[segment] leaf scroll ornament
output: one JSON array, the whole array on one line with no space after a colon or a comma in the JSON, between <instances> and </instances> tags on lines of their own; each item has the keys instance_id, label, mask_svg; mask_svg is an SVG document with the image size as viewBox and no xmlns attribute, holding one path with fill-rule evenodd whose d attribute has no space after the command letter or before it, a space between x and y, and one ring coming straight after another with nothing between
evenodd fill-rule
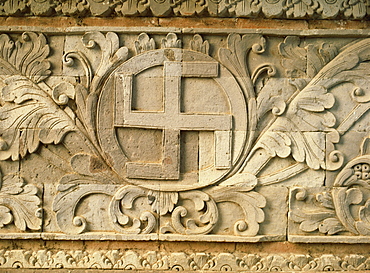
<instances>
[{"instance_id":1,"label":"leaf scroll ornament","mask_svg":"<svg viewBox=\"0 0 370 273\"><path fill-rule=\"evenodd\" d=\"M291 192L289 219L296 223L299 223L299 229L305 232L315 232L316 230L321 233L329 235L333 235L347 230L338 218L336 213L336 209L333 203L332 193L324 191L314 194L310 194L306 189L297 187L292 189Z\"/></svg>"},{"instance_id":2,"label":"leaf scroll ornament","mask_svg":"<svg viewBox=\"0 0 370 273\"><path fill-rule=\"evenodd\" d=\"M36 151L40 142L47 144L53 143L58 144L66 133L74 129L75 126L73 121L67 113L63 111L48 93L49 89L42 81L48 77L51 72L49 71L50 63L46 59L49 54L49 48L43 35L34 33L24 33L19 41L14 42L5 34L0 35L0 75L6 85L1 89L3 104L0 110L0 160L5 160L9 158L13 160L18 160L19 156L24 157L28 152L32 153Z\"/></svg>"},{"instance_id":3,"label":"leaf scroll ornament","mask_svg":"<svg viewBox=\"0 0 370 273\"><path fill-rule=\"evenodd\" d=\"M265 220L265 215L263 209L266 205L266 200L264 196L257 192L250 190L254 188L252 187L250 188L234 186L236 187L216 187L212 189L208 192L214 199L217 204L220 203L230 202L240 206L245 216L244 219L240 219L234 223L234 234L240 236L255 236L258 234L260 226L258 225Z\"/></svg>"},{"instance_id":4,"label":"leaf scroll ornament","mask_svg":"<svg viewBox=\"0 0 370 273\"><path fill-rule=\"evenodd\" d=\"M343 83L350 82L362 89L366 89L366 85L370 80L369 75L362 76L364 69L368 64L370 48L368 38L347 48L337 55L334 59L324 66L302 90L298 90L292 95L291 102L284 114L280 115L258 141L254 150L261 148L265 149L271 157L277 156L284 158L290 155L298 162L305 162L311 169L329 169L325 155L325 145L332 145L338 141L339 137L339 132L335 129L336 117L329 111L335 104L335 96L330 92L332 88ZM333 143L325 142L326 134L332 136Z\"/></svg>"},{"instance_id":5,"label":"leaf scroll ornament","mask_svg":"<svg viewBox=\"0 0 370 273\"><path fill-rule=\"evenodd\" d=\"M42 221L41 204L41 200L38 195L39 191L35 185L26 184L22 177L20 177L16 174L9 174L2 179L0 189L0 227L2 227L13 222L17 228L23 231L27 229L38 230L41 228Z\"/></svg>"}]
</instances>

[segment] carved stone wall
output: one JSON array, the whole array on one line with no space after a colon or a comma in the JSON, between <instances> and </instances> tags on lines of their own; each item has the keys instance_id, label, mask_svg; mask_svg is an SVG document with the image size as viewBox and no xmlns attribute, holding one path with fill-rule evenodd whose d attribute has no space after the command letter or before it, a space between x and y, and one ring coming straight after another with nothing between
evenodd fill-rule
<instances>
[{"instance_id":1,"label":"carved stone wall","mask_svg":"<svg viewBox=\"0 0 370 273\"><path fill-rule=\"evenodd\" d=\"M17 0L2 0L0 4L0 15L5 16L74 16L78 17L93 16L105 17L116 16L158 16L162 17L169 16L206 16L219 17L274 18L304 18L327 19L337 18L338 19L360 19L367 18L369 14L369 5L368 1L362 0L353 1L345 0L315 0L309 1L299 0L295 1L271 0L204 0L200 1L196 0L29 0L25 1Z\"/></svg>"},{"instance_id":2,"label":"carved stone wall","mask_svg":"<svg viewBox=\"0 0 370 273\"><path fill-rule=\"evenodd\" d=\"M369 270L370 215L370 31L361 27L345 29L261 28L193 28L174 26L116 26L108 19L98 19L100 25L63 27L32 25L34 17L22 25L0 27L0 78L1 102L0 113L0 268L136 269L140 270L279 271ZM68 1L2 1L2 9L11 8L14 15L49 15L55 12L72 15L64 10L77 8L79 13L107 16L114 11L126 16L132 7L132 14L170 15L163 8L165 2L128 2ZM293 16L286 7L263 9L264 1L256 3L256 11L241 15L240 4L246 9L246 1L234 1L232 11L213 13L219 16L246 16L263 12L267 16ZM211 2L172 2L171 13L184 15L201 14L198 5L205 5L211 15ZM339 12L328 8L332 15L325 15L325 5L311 3L315 8L295 11L294 16L303 17L320 9L320 16L335 17ZM347 17L361 18L366 16L366 2L351 3L352 13L340 9ZM74 246L80 241L95 241L96 245ZM216 4L217 11L223 5L222 1ZM348 244L358 244L360 251ZM98 241L108 241L110 245L103 245ZM187 249L179 242L187 242Z\"/></svg>"}]
</instances>

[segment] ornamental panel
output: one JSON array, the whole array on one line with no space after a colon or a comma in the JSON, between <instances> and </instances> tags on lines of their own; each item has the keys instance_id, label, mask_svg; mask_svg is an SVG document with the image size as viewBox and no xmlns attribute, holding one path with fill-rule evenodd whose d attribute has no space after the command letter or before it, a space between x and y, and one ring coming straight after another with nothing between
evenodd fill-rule
<instances>
[{"instance_id":1,"label":"ornamental panel","mask_svg":"<svg viewBox=\"0 0 370 273\"><path fill-rule=\"evenodd\" d=\"M275 35L254 31L212 34L213 30L174 31L170 29L117 29L113 32L105 28L93 30L81 27L68 34L61 32L8 32L0 35L0 60L1 94L0 121L0 162L2 174L0 193L0 238L23 239L33 238L71 240L77 239L250 242L268 241L317 242L369 242L370 226L368 216L369 200L369 76L370 40L365 37L340 37L333 31L330 38L320 38L317 31L307 32L305 37L297 35Z\"/></svg>"}]
</instances>

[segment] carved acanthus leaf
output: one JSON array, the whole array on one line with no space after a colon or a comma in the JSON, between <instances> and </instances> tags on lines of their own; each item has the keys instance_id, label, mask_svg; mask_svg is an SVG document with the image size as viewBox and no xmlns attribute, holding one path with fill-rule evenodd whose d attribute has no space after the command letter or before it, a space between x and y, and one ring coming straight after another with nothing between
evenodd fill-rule
<instances>
[{"instance_id":1,"label":"carved acanthus leaf","mask_svg":"<svg viewBox=\"0 0 370 273\"><path fill-rule=\"evenodd\" d=\"M306 71L307 61L306 50L300 46L300 38L296 36L289 36L285 38L284 42L279 44L279 52L283 57L282 64L286 69L286 73L288 77L294 78L299 77L306 76Z\"/></svg>"},{"instance_id":2,"label":"carved acanthus leaf","mask_svg":"<svg viewBox=\"0 0 370 273\"><path fill-rule=\"evenodd\" d=\"M264 116L267 112L271 111L273 115L278 116L284 113L286 106L286 99L282 91L284 87L284 93L292 94L294 89L290 86L284 83L282 87L275 91L277 84L275 81L268 81L264 87L259 91L257 99L257 114L260 123Z\"/></svg>"},{"instance_id":3,"label":"carved acanthus leaf","mask_svg":"<svg viewBox=\"0 0 370 273\"><path fill-rule=\"evenodd\" d=\"M48 70L50 66L49 61L46 60L49 54L49 47L46 43L46 39L42 34L38 35L34 33L27 32L23 34L20 40L14 43L8 36L4 34L0 36L0 73L6 85L2 90L2 95L4 103L0 110L0 122L2 130L0 158L3 160L10 158L13 160L19 160L19 155L24 156L29 152L32 153L36 151L40 142L47 144L52 143L59 143L66 133L74 129L74 125L73 121L69 115L56 105L59 104L66 104L62 101L68 101L68 97L58 92L58 87L54 92L57 96L55 101L51 98L47 90L42 89L39 84L43 80L48 77L51 72Z\"/></svg>"},{"instance_id":4,"label":"carved acanthus leaf","mask_svg":"<svg viewBox=\"0 0 370 273\"><path fill-rule=\"evenodd\" d=\"M242 187L218 187L210 192L216 203L227 202L231 202L236 204L241 207L244 213L245 218L234 223L234 231L235 235L250 236L254 236L258 234L259 228L259 224L263 222L265 218L265 213L264 215L263 209L266 205L266 200L264 196L256 192L246 189Z\"/></svg>"},{"instance_id":5,"label":"carved acanthus leaf","mask_svg":"<svg viewBox=\"0 0 370 273\"><path fill-rule=\"evenodd\" d=\"M341 222L337 217L336 210L333 204L332 196L328 192L324 192L317 194L315 200L311 197L309 198L307 193L305 189L301 188L297 188L292 190L291 194L292 198L305 203L306 208L301 209L295 208L293 204L291 204L291 210L289 213L289 219L295 222L300 224L299 227L302 231L307 232L313 232L317 230L321 233L332 235L347 230ZM312 204L315 207L311 208Z\"/></svg>"},{"instance_id":6,"label":"carved acanthus leaf","mask_svg":"<svg viewBox=\"0 0 370 273\"><path fill-rule=\"evenodd\" d=\"M324 207L330 209L335 209L332 198L331 194L328 192L324 192L316 195L316 200Z\"/></svg>"},{"instance_id":7,"label":"carved acanthus leaf","mask_svg":"<svg viewBox=\"0 0 370 273\"><path fill-rule=\"evenodd\" d=\"M295 222L300 223L300 230L307 232L312 232L318 230L323 233L328 233L329 236L338 232L345 230L338 220L338 219L334 218L336 213L333 211L326 211L314 212L306 213L302 211L297 211L289 214L289 218Z\"/></svg>"},{"instance_id":8,"label":"carved acanthus leaf","mask_svg":"<svg viewBox=\"0 0 370 273\"><path fill-rule=\"evenodd\" d=\"M269 152L270 156L286 157L291 154L296 161L301 162L306 162L311 169L327 168L325 160L324 145L325 138L322 132L329 132L333 135L339 135L333 128L336 122L336 118L329 110L335 104L335 97L329 92L332 87L344 82L351 82L360 88L365 89L370 79L368 73L364 73L364 67L369 64L363 63L369 59L368 52L369 48L368 41L364 40L348 48L341 53L321 70L310 82L303 90L297 92L292 96L293 98L285 113L277 118L266 133L262 136L254 148L263 148ZM331 138L337 142L340 136ZM364 92L359 94L366 96Z\"/></svg>"},{"instance_id":9,"label":"carved acanthus leaf","mask_svg":"<svg viewBox=\"0 0 370 273\"><path fill-rule=\"evenodd\" d=\"M105 35L100 32L88 32L82 37L82 41L85 46L90 49L94 49L97 45L100 49L101 53L101 58L99 66L96 70L92 81L91 88L92 91L97 91L101 88L103 83L105 79L118 65L127 60L128 56L128 47L120 47L119 36L115 33L109 32Z\"/></svg>"},{"instance_id":10,"label":"carved acanthus leaf","mask_svg":"<svg viewBox=\"0 0 370 273\"><path fill-rule=\"evenodd\" d=\"M161 44L162 44L162 48L181 48L182 46L182 42L177 36L175 33L168 33L166 37L167 38L162 39Z\"/></svg>"},{"instance_id":11,"label":"carved acanthus leaf","mask_svg":"<svg viewBox=\"0 0 370 273\"><path fill-rule=\"evenodd\" d=\"M46 39L44 35L30 32L26 32L22 34L21 39L15 42L11 40L9 36L5 34L0 35L0 77L5 78L14 75L21 75L36 83L40 82L46 78L51 74L49 61L46 60L49 54L50 49L46 42Z\"/></svg>"},{"instance_id":12,"label":"carved acanthus leaf","mask_svg":"<svg viewBox=\"0 0 370 273\"><path fill-rule=\"evenodd\" d=\"M230 70L237 79L243 88L243 89L246 94L248 99L254 98L255 94L250 72L249 72L246 61L247 54L252 50L253 52L260 53L264 52L266 42L265 38L260 35L245 35L241 36L237 34L230 34L227 40L228 48L220 48L218 53L220 61Z\"/></svg>"},{"instance_id":13,"label":"carved acanthus leaf","mask_svg":"<svg viewBox=\"0 0 370 273\"><path fill-rule=\"evenodd\" d=\"M209 54L209 48L210 46L208 41L203 41L203 37L198 34L195 34L193 38L190 42L190 46L192 50L196 51L201 52L207 55Z\"/></svg>"},{"instance_id":14,"label":"carved acanthus leaf","mask_svg":"<svg viewBox=\"0 0 370 273\"><path fill-rule=\"evenodd\" d=\"M141 33L138 37L136 41L135 40L135 45L136 53L139 54L150 50L154 50L155 48L155 44L154 39L149 37L146 33Z\"/></svg>"},{"instance_id":15,"label":"carved acanthus leaf","mask_svg":"<svg viewBox=\"0 0 370 273\"><path fill-rule=\"evenodd\" d=\"M348 79L347 81L353 84L354 86L353 90L351 90L351 95L354 101L361 103L365 103L370 102L370 91L368 87L370 83L370 63L366 62L365 63L361 63L357 65L357 66L350 70L346 70L338 73L337 77L338 77L337 81L340 81L342 79Z\"/></svg>"},{"instance_id":16,"label":"carved acanthus leaf","mask_svg":"<svg viewBox=\"0 0 370 273\"><path fill-rule=\"evenodd\" d=\"M314 169L325 168L325 155L324 151L325 143L325 134L320 132L306 132L295 126L296 124L290 119L282 118L278 119L279 123L275 123L271 129L263 135L254 148L262 148L269 152L269 156L273 157L277 156L282 158L286 158L291 154L297 162L305 162L310 168Z\"/></svg>"},{"instance_id":17,"label":"carved acanthus leaf","mask_svg":"<svg viewBox=\"0 0 370 273\"><path fill-rule=\"evenodd\" d=\"M53 209L56 213L56 221L63 232L71 234L78 234L87 230L87 220L82 216L75 216L75 212L81 200L86 197L93 194L99 194L113 195L117 187L113 185L101 185L93 184L95 178L74 174L63 176L61 183L58 187L59 192L56 196L53 203ZM95 181L95 183L99 183L99 181Z\"/></svg>"},{"instance_id":18,"label":"carved acanthus leaf","mask_svg":"<svg viewBox=\"0 0 370 273\"><path fill-rule=\"evenodd\" d=\"M13 217L11 213L10 209L5 206L0 205L0 228L2 228L7 225L9 224L13 221Z\"/></svg>"},{"instance_id":19,"label":"carved acanthus leaf","mask_svg":"<svg viewBox=\"0 0 370 273\"><path fill-rule=\"evenodd\" d=\"M252 79L252 77L247 65L247 56L251 51L255 53L260 54L265 51L266 44L266 40L262 35L256 34L243 35L235 34L229 34L227 41L227 48L220 48L218 52L219 59L222 64L229 69L236 79L243 90L246 102L248 106L248 134L246 146L240 162L246 159L254 141L258 118L257 113L256 93ZM236 178L241 182L249 182L242 178ZM254 75L258 75L261 73L257 72ZM241 166L236 166L236 170ZM257 71L261 70L257 68Z\"/></svg>"},{"instance_id":20,"label":"carved acanthus leaf","mask_svg":"<svg viewBox=\"0 0 370 273\"><path fill-rule=\"evenodd\" d=\"M185 225L182 223L181 218L185 218L188 214L188 209L184 206L177 206L173 211L171 217L171 223L167 223L167 226L162 227L161 230L162 233L169 232L167 231L175 232L186 235L206 234L212 231L216 224L218 220L218 209L216 204L212 197L204 192L198 191L190 191L186 192L179 192L180 199L185 200L187 199L193 202L195 211L203 213L199 217L198 221L194 219L188 219L185 221ZM200 226L197 222L201 223Z\"/></svg>"},{"instance_id":21,"label":"carved acanthus leaf","mask_svg":"<svg viewBox=\"0 0 370 273\"><path fill-rule=\"evenodd\" d=\"M148 211L143 211L138 218L134 217L132 218L124 212L133 208L135 200L141 197L147 197L148 191L142 188L134 186L124 186L117 191L114 195L111 201L109 208L109 212L113 227L118 231L128 234L137 234L142 233L144 234L151 233L157 224L157 220L155 216L152 212ZM144 221L147 223L145 228L142 227Z\"/></svg>"},{"instance_id":22,"label":"carved acanthus leaf","mask_svg":"<svg viewBox=\"0 0 370 273\"><path fill-rule=\"evenodd\" d=\"M38 195L39 191L37 187L33 185L26 184L22 177L17 174L9 174L2 179L0 191L0 226L3 226L14 221L15 226L24 232L26 229L37 230L41 229L42 222L41 199Z\"/></svg>"},{"instance_id":23,"label":"carved acanthus leaf","mask_svg":"<svg viewBox=\"0 0 370 273\"><path fill-rule=\"evenodd\" d=\"M365 204L359 208L359 220L360 221L356 222L356 228L362 236L363 235L369 235L370 233L370 200L367 200Z\"/></svg>"},{"instance_id":24,"label":"carved acanthus leaf","mask_svg":"<svg viewBox=\"0 0 370 273\"><path fill-rule=\"evenodd\" d=\"M307 76L310 78L314 77L316 74L338 54L338 50L337 49L334 45L326 43L322 43L322 44L318 46L311 44L310 44L306 47L307 51Z\"/></svg>"},{"instance_id":25,"label":"carved acanthus leaf","mask_svg":"<svg viewBox=\"0 0 370 273\"><path fill-rule=\"evenodd\" d=\"M152 210L160 215L164 215L172 212L179 199L179 195L178 192L165 192L153 191L149 191L148 196L149 203L151 204L152 208Z\"/></svg>"},{"instance_id":26,"label":"carved acanthus leaf","mask_svg":"<svg viewBox=\"0 0 370 273\"><path fill-rule=\"evenodd\" d=\"M64 64L67 66L73 66L76 59L81 64L85 72L85 76L81 80L82 84L77 84L74 89L75 93L76 113L81 126L79 126L79 130L84 136L89 143L90 148L92 148L92 152L95 152L97 156L102 153L99 146L96 134L96 120L97 114L96 110L99 94L106 79L118 66L128 59L128 47L121 47L118 35L116 33L110 32L104 34L100 32L88 32L83 35L82 40L83 45L90 50L100 52L100 61L97 67L93 67L90 60L85 54L80 51L68 51L63 57Z\"/></svg>"},{"instance_id":27,"label":"carved acanthus leaf","mask_svg":"<svg viewBox=\"0 0 370 273\"><path fill-rule=\"evenodd\" d=\"M345 227L352 233L367 236L370 234L369 207L370 202L368 198L368 195L370 188L369 184L370 178L369 179L370 159L369 155L362 155L351 160L342 170L338 175L334 184L335 187L332 189L333 201L338 218Z\"/></svg>"},{"instance_id":28,"label":"carved acanthus leaf","mask_svg":"<svg viewBox=\"0 0 370 273\"><path fill-rule=\"evenodd\" d=\"M6 103L0 108L0 122L2 130L2 145L0 153L0 158L3 160L10 158L13 160L18 160L19 156L24 157L28 152L31 153L35 152L40 142L47 144L54 143L58 145L66 133L75 129L74 121L53 101L45 91L26 77L24 76L16 75L10 77L5 80L6 85L2 90L3 99Z\"/></svg>"},{"instance_id":29,"label":"carved acanthus leaf","mask_svg":"<svg viewBox=\"0 0 370 273\"><path fill-rule=\"evenodd\" d=\"M288 77L295 78L312 78L327 64L338 54L336 47L330 44L323 43L319 46L310 44L305 47L301 46L301 39L296 36L287 36L283 42L279 44L279 54L283 57L282 62L282 66L286 69L286 73Z\"/></svg>"}]
</instances>

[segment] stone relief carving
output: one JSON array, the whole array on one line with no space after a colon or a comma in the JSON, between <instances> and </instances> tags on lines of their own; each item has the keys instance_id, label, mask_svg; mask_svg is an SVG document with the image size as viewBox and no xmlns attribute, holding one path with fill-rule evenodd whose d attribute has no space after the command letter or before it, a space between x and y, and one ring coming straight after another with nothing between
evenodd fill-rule
<instances>
[{"instance_id":1,"label":"stone relief carving","mask_svg":"<svg viewBox=\"0 0 370 273\"><path fill-rule=\"evenodd\" d=\"M78 202L82 197L96 192L112 196L108 211L114 230L124 233L145 234L154 232L189 235L210 233L219 220L218 203L229 202L240 206L245 218L235 220L232 228L235 235L255 236L264 217L262 209L265 205L265 198L256 192L249 192L254 188L255 184L230 188L218 187L209 188L205 191L197 190L218 182L232 172L236 172L238 167L231 166L245 157L244 147L247 137L246 103L238 83L231 73L206 54L199 52L181 49L181 42L173 32L161 40L162 49L154 50L153 41L145 34L140 34L135 44L138 55L128 59L128 48L118 46L118 36L114 33L86 33L81 40L89 48L100 46L102 56L101 62L95 73L86 75L87 83L75 86L81 90L76 96L76 118L81 121L83 136L93 154L78 154L71 158L71 165L76 173L68 174L61 179L58 194L54 202L54 207L59 225L65 232L72 233L85 231L87 224L85 218L73 215ZM181 110L181 83L185 79L202 78L220 85L214 97L227 95L226 103L219 98L220 102L225 104L226 110L211 109L211 113L192 113ZM117 128L140 128L140 137L155 130L162 133L161 159L159 163L139 163L129 158L126 151L131 149L118 141L116 134ZM162 107L159 111L133 110L135 78L146 71L163 66L161 74L149 77L164 78L160 83L163 87ZM199 144L195 141L192 145L199 145L199 154L197 173L188 173L180 172L181 131L199 132ZM146 196L150 205L133 218L127 215L124 210L137 209L132 206L135 200ZM86 66L85 71L89 73L93 69L88 66L87 57L80 52L67 52L64 57L67 65L71 65L74 58ZM206 52L207 44L197 35L192 42L194 48L197 44L199 49ZM208 157L202 149L214 149L215 157L208 163L201 157ZM71 206L65 206L65 199L71 194L76 203ZM190 209L197 214L196 219L187 218ZM91 164L99 166L100 171L91 172ZM131 185L119 187L123 180L128 180ZM162 216L164 223L156 223ZM186 200L191 201L192 205L186 205ZM110 185L101 186L102 181ZM256 36L257 41L265 39ZM232 157L232 149L237 156ZM188 105L182 107L200 107Z\"/></svg>"},{"instance_id":2,"label":"stone relief carving","mask_svg":"<svg viewBox=\"0 0 370 273\"><path fill-rule=\"evenodd\" d=\"M167 253L165 252L149 251L145 253L140 253L132 250L124 251L118 250L98 251L90 252L81 250L77 251L64 251L40 250L36 251L16 249L17 250L8 250L2 249L0 252L0 268L31 268L35 269L46 268L57 268L76 269L80 268L95 269L147 270L170 271L240 271L247 272L251 271L255 272L278 271L288 272L295 271L359 271L369 269L369 257L363 255L353 254L349 254L345 256L338 256L331 254L326 254L318 256L305 255L301 254L279 255L270 255L218 253L205 253L205 252L189 254L182 252Z\"/></svg>"},{"instance_id":3,"label":"stone relief carving","mask_svg":"<svg viewBox=\"0 0 370 273\"><path fill-rule=\"evenodd\" d=\"M305 188L296 188L291 190L291 210L289 216L292 221L299 224L299 229L304 232L311 233L317 231L322 234L332 235L337 234L369 236L368 208L369 202L368 198L369 172L370 167L368 154L363 154L351 160L341 171L336 178L332 188L313 188L307 191ZM365 152L368 141L367 137L363 144L362 151Z\"/></svg>"},{"instance_id":4,"label":"stone relief carving","mask_svg":"<svg viewBox=\"0 0 370 273\"><path fill-rule=\"evenodd\" d=\"M7 225L14 224L18 230L25 231L26 229L35 230L40 230L42 225L42 215L40 191L36 186L30 184L26 184L23 178L16 174L10 174L2 178L0 193L0 227L2 228Z\"/></svg>"},{"instance_id":5,"label":"stone relief carving","mask_svg":"<svg viewBox=\"0 0 370 273\"><path fill-rule=\"evenodd\" d=\"M137 35L108 32L89 32L62 37L65 43L63 48L53 48L45 35L28 31L20 35L1 34L0 54L2 86L2 105L0 109L0 158L6 171L16 162L27 168L27 160L36 162L36 156L59 169L59 175L51 174L51 181L36 182L9 171L4 177L0 193L4 198L0 206L1 224L4 228L13 223L19 230L38 231L44 225L43 233L81 235L102 231L108 234L121 234L144 239L199 238L201 234L205 240L285 240L288 208L285 201L290 187L289 212L289 235L308 236L312 233L368 236L370 227L367 219L369 166L368 127L366 116L369 106L369 39L349 40L347 46L332 40L313 40L292 36L276 38L255 34L229 34L220 40L206 39L199 34L180 36L172 32L165 35L141 33ZM354 133L359 142L349 146L359 147L360 155L354 154L353 147L346 148ZM42 200L46 203L44 222L41 207ZM45 187L44 201L39 195Z\"/></svg>"},{"instance_id":6,"label":"stone relief carving","mask_svg":"<svg viewBox=\"0 0 370 273\"><path fill-rule=\"evenodd\" d=\"M235 0L230 1L226 0L217 1L211 0L198 1L190 0L154 0L150 1L118 0L32 0L28 1L12 0L5 0L0 3L0 11L2 16L49 16L53 15L82 17L87 16L149 16L186 16L203 15L222 17L246 17L253 18L257 17L274 18L288 18L305 19L309 18L322 19L342 18L349 19L362 19L368 17L368 3L365 1L349 1L325 0L303 1L291 1L267 0L263 1Z\"/></svg>"}]
</instances>

